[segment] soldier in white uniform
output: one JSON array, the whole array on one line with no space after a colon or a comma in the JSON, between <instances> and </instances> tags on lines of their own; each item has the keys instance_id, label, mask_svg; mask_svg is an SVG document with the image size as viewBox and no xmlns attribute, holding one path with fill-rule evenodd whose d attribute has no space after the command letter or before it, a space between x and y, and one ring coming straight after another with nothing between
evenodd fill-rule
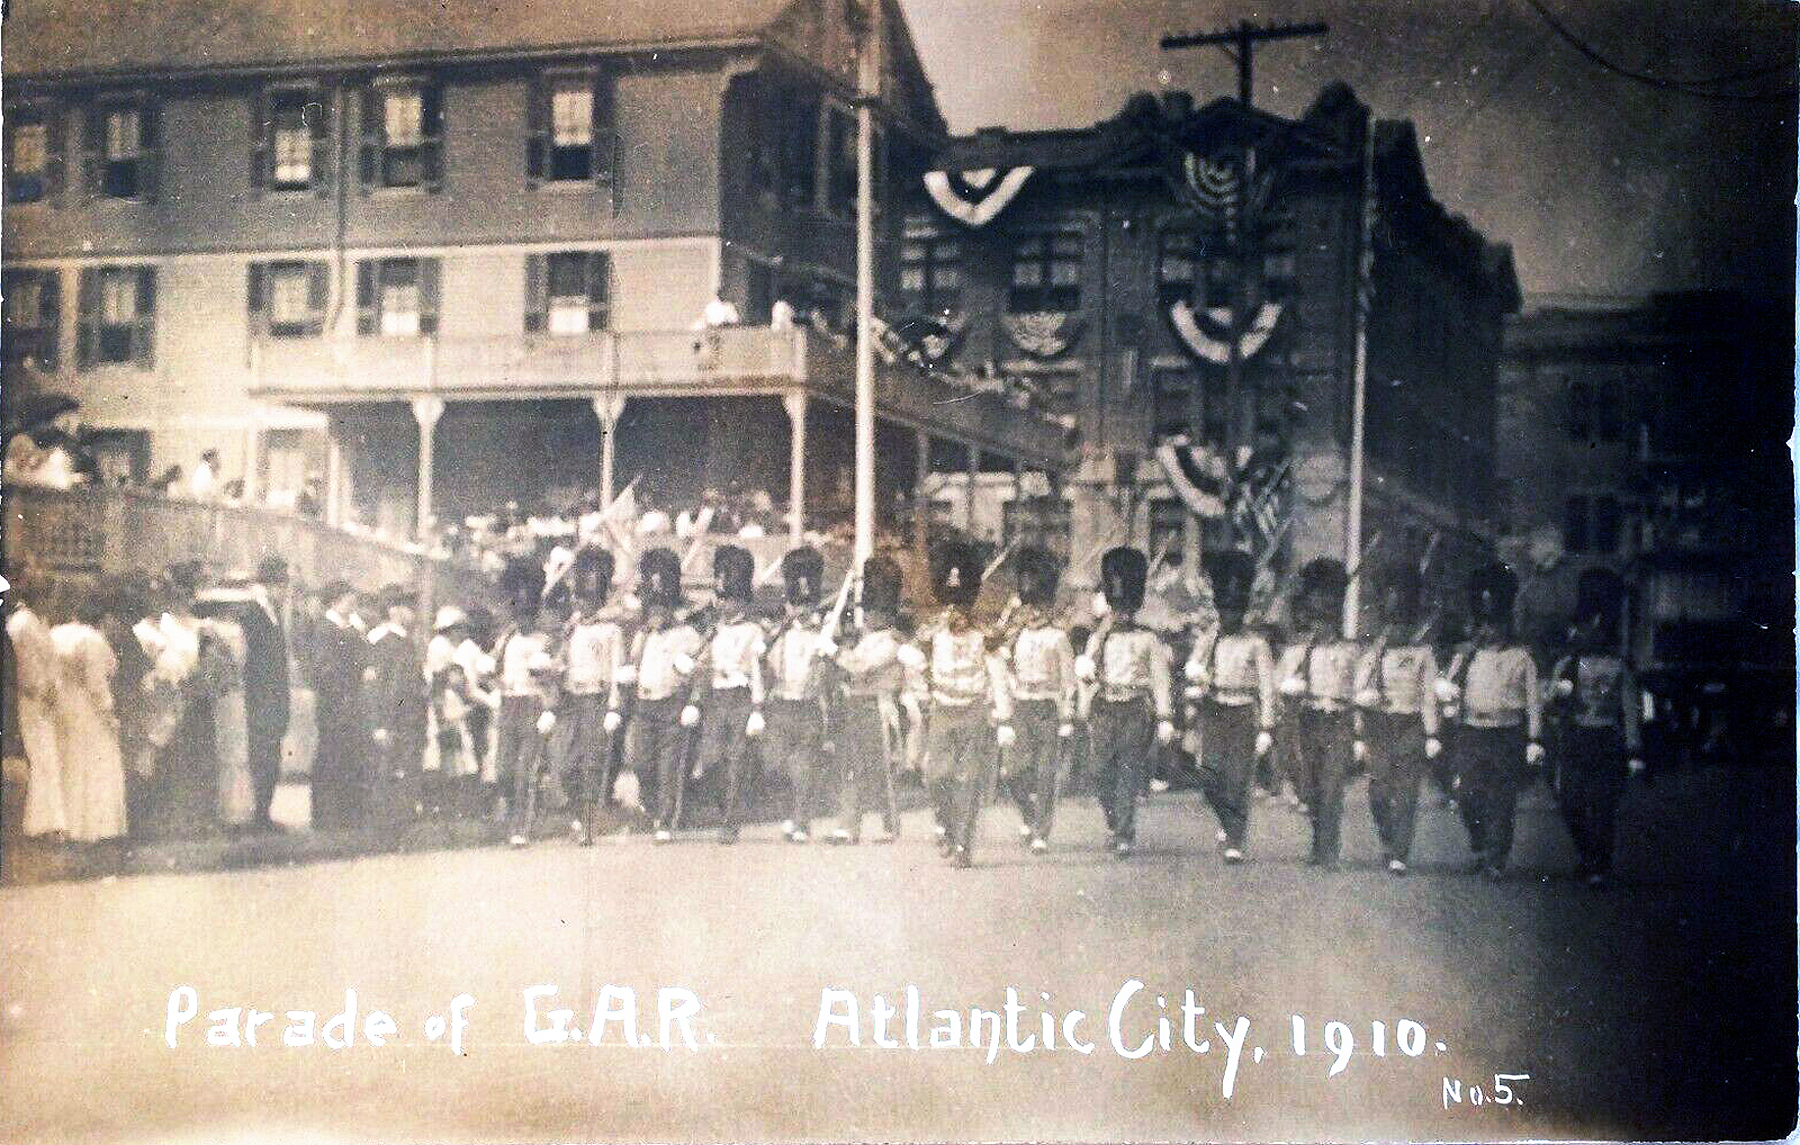
<instances>
[{"instance_id":1,"label":"soldier in white uniform","mask_svg":"<svg viewBox=\"0 0 1800 1145\"><path fill-rule=\"evenodd\" d=\"M1148 563L1141 549L1116 547L1104 553L1101 563L1102 595L1109 610L1094 631L1076 665L1077 677L1095 683L1087 714L1096 794L1104 813L1114 855L1127 857L1135 846L1137 801L1153 743L1166 747L1174 738L1169 653L1158 633L1137 624L1134 616L1143 603Z\"/></svg>"},{"instance_id":2,"label":"soldier in white uniform","mask_svg":"<svg viewBox=\"0 0 1800 1145\"><path fill-rule=\"evenodd\" d=\"M1615 843L1616 813L1629 779L1645 771L1641 753L1641 695L1629 665L1620 653L1624 587L1618 576L1605 568L1584 570L1578 582L1577 605L1570 652L1559 660L1551 674L1549 703L1559 731L1556 755L1559 803L1578 856L1577 874L1593 887L1604 886L1610 877Z\"/></svg>"},{"instance_id":3,"label":"soldier in white uniform","mask_svg":"<svg viewBox=\"0 0 1800 1145\"><path fill-rule=\"evenodd\" d=\"M835 843L859 843L863 821L877 795L883 824L880 842L891 842L898 837L899 817L892 762L884 746L883 726L897 702L905 673L899 657L903 641L896 627L903 577L897 562L884 554L873 555L863 564L859 602L860 624L841 650L834 643L823 646L835 657L838 695L829 699L834 746L840 824L828 838Z\"/></svg>"},{"instance_id":4,"label":"soldier in white uniform","mask_svg":"<svg viewBox=\"0 0 1800 1145\"><path fill-rule=\"evenodd\" d=\"M716 620L703 660L710 664L710 680L703 697L699 762L702 770L716 770L720 783L721 815L720 844L732 844L738 840L749 742L761 736L765 727L762 665L766 650L766 632L751 610L755 575L754 557L737 545L721 545L714 554Z\"/></svg>"},{"instance_id":5,"label":"soldier in white uniform","mask_svg":"<svg viewBox=\"0 0 1800 1145\"><path fill-rule=\"evenodd\" d=\"M573 610L564 638L564 687L555 742L558 768L576 792L577 818L572 827L576 840L586 846L592 842L592 829L612 790L613 737L621 723L615 714L610 720L607 713L616 709L615 681L624 653L624 636L617 610L606 607L616 564L611 553L603 548L584 546L576 551L569 573Z\"/></svg>"},{"instance_id":6,"label":"soldier in white uniform","mask_svg":"<svg viewBox=\"0 0 1800 1145\"><path fill-rule=\"evenodd\" d=\"M1415 831L1420 788L1426 764L1441 753L1438 706L1433 691L1439 673L1435 653L1418 628L1422 583L1416 569L1402 565L1390 569L1376 589L1384 626L1369 645L1357 669L1356 700L1361 728L1360 740L1370 773L1369 798L1375 825L1390 873L1405 875Z\"/></svg>"},{"instance_id":7,"label":"soldier in white uniform","mask_svg":"<svg viewBox=\"0 0 1800 1145\"><path fill-rule=\"evenodd\" d=\"M1073 736L1076 683L1074 672L1075 655L1067 630L1053 622L1053 612L1059 577L1058 564L1052 553L1029 545L1016 553L1018 593L1000 651L1009 668L1016 743L1006 752L1007 784L1022 818L1021 832L1033 853L1047 852L1065 751Z\"/></svg>"},{"instance_id":8,"label":"soldier in white uniform","mask_svg":"<svg viewBox=\"0 0 1800 1145\"><path fill-rule=\"evenodd\" d=\"M1333 871L1338 865L1341 846L1340 831L1344 792L1352 764L1354 736L1352 703L1356 665L1361 655L1356 643L1341 638L1342 607L1348 581L1344 565L1333 558L1316 558L1301 568L1295 592L1295 618L1302 631L1299 639L1284 652L1279 692L1288 699L1292 720L1287 732L1293 736L1301 789L1313 823L1309 864Z\"/></svg>"},{"instance_id":9,"label":"soldier in white uniform","mask_svg":"<svg viewBox=\"0 0 1800 1145\"><path fill-rule=\"evenodd\" d=\"M671 549L656 546L642 554L639 564L642 617L629 660L637 696L632 714L629 757L653 819L655 843L672 842L676 808L686 760L687 732L699 723L699 709L687 701L689 684L697 669L704 642L700 634L679 612L682 604L680 559Z\"/></svg>"},{"instance_id":10,"label":"soldier in white uniform","mask_svg":"<svg viewBox=\"0 0 1800 1145\"><path fill-rule=\"evenodd\" d=\"M1190 698L1195 702L1201 731L1201 760L1202 790L1224 833L1223 861L1235 864L1243 861L1253 781L1257 763L1273 746L1276 685L1272 652L1264 636L1243 626L1255 572L1255 559L1247 553L1228 549L1204 555L1219 619L1217 634L1196 643L1185 668Z\"/></svg>"},{"instance_id":11,"label":"soldier in white uniform","mask_svg":"<svg viewBox=\"0 0 1800 1145\"><path fill-rule=\"evenodd\" d=\"M1513 840L1516 803L1532 771L1545 759L1541 739L1541 700L1536 667L1529 651L1512 638L1512 611L1518 585L1517 577L1503 562L1477 568L1470 577L1470 616L1475 629L1471 643L1450 664L1446 692L1457 705L1457 725L1453 739L1458 805L1467 829L1476 869L1494 879L1502 878Z\"/></svg>"},{"instance_id":12,"label":"soldier in white uniform","mask_svg":"<svg viewBox=\"0 0 1800 1145\"><path fill-rule=\"evenodd\" d=\"M765 763L785 768L793 789L792 813L783 824L783 834L790 842L808 842L820 791L826 780L827 761L823 752L823 673L819 659L822 634L826 618L820 607L824 566L821 554L809 545L786 552L781 562L786 596L783 614L767 643L764 709L766 724L763 741Z\"/></svg>"},{"instance_id":13,"label":"soldier in white uniform","mask_svg":"<svg viewBox=\"0 0 1800 1145\"><path fill-rule=\"evenodd\" d=\"M497 730L496 768L507 799L511 846L526 846L531 830L527 812L547 754L547 738L554 725L557 635L545 624L541 606L545 578L542 566L534 558L514 557L503 571L500 586L512 610L512 622L497 642L493 656L499 670L500 702Z\"/></svg>"}]
</instances>

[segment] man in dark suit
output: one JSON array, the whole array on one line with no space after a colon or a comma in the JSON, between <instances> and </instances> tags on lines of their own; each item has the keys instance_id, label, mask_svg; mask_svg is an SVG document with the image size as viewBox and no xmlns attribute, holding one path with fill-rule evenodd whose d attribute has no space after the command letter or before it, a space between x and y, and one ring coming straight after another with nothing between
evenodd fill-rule
<instances>
[{"instance_id":1,"label":"man in dark suit","mask_svg":"<svg viewBox=\"0 0 1800 1145\"><path fill-rule=\"evenodd\" d=\"M238 617L246 638L246 659L243 673L248 745L248 759L253 783L255 824L259 829L274 829L269 813L281 768L282 744L290 718L288 645L281 618L288 577L286 561L273 555L263 560L254 579L253 601L246 604Z\"/></svg>"},{"instance_id":2,"label":"man in dark suit","mask_svg":"<svg viewBox=\"0 0 1800 1145\"><path fill-rule=\"evenodd\" d=\"M312 770L312 818L315 829L361 827L367 803L370 736L363 696L363 673L369 657L369 643L352 621L357 609L357 594L350 584L340 579L329 582L318 590L318 598L324 610L314 630L308 658L312 666L320 738Z\"/></svg>"}]
</instances>

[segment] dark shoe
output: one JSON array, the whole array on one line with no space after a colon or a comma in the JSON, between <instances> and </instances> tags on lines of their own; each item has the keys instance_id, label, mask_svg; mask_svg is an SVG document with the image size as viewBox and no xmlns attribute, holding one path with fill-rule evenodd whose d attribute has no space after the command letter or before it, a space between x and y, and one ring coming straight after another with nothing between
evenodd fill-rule
<instances>
[{"instance_id":1,"label":"dark shoe","mask_svg":"<svg viewBox=\"0 0 1800 1145\"><path fill-rule=\"evenodd\" d=\"M1122 859L1129 857L1133 849L1132 841L1120 838L1114 841L1112 845L1112 852L1115 857Z\"/></svg>"},{"instance_id":2,"label":"dark shoe","mask_svg":"<svg viewBox=\"0 0 1800 1145\"><path fill-rule=\"evenodd\" d=\"M721 830L718 841L722 845L731 845L737 843L739 839L739 833L737 828L727 828Z\"/></svg>"},{"instance_id":3,"label":"dark shoe","mask_svg":"<svg viewBox=\"0 0 1800 1145\"><path fill-rule=\"evenodd\" d=\"M953 846L949 853L950 862L953 867L960 869L967 869L972 867L972 858L967 848L960 846Z\"/></svg>"}]
</instances>

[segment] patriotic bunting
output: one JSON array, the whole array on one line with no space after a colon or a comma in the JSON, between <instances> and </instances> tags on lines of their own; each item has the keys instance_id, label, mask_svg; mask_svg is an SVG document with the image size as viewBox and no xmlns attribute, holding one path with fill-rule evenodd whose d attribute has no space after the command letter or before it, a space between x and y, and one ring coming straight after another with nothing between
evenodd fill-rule
<instances>
[{"instance_id":1,"label":"patriotic bunting","mask_svg":"<svg viewBox=\"0 0 1800 1145\"><path fill-rule=\"evenodd\" d=\"M1216 364L1229 362L1234 312L1227 306L1197 311L1183 299L1173 304L1168 312L1171 325L1188 349L1201 359ZM1260 351L1274 332L1282 313L1282 304L1266 300L1261 305L1249 326L1237 335L1239 361L1249 360Z\"/></svg>"},{"instance_id":2,"label":"patriotic bunting","mask_svg":"<svg viewBox=\"0 0 1800 1145\"><path fill-rule=\"evenodd\" d=\"M961 172L931 171L923 175L923 182L934 203L946 214L969 227L978 228L992 221L1018 193L1034 171L1029 165L1008 169L1002 176L991 167Z\"/></svg>"},{"instance_id":3,"label":"patriotic bunting","mask_svg":"<svg viewBox=\"0 0 1800 1145\"><path fill-rule=\"evenodd\" d=\"M1001 315L1001 324L1008 337L1019 349L1036 358L1045 359L1057 357L1067 352L1079 338L1083 328L1082 320L1076 315L1059 311L1008 313Z\"/></svg>"},{"instance_id":4,"label":"patriotic bunting","mask_svg":"<svg viewBox=\"0 0 1800 1145\"><path fill-rule=\"evenodd\" d=\"M1165 440L1156 450L1157 460L1172 489L1191 512L1204 519L1223 518L1226 513L1226 500L1230 493L1231 481L1226 460L1218 451L1207 446L1192 446L1184 435Z\"/></svg>"}]
</instances>

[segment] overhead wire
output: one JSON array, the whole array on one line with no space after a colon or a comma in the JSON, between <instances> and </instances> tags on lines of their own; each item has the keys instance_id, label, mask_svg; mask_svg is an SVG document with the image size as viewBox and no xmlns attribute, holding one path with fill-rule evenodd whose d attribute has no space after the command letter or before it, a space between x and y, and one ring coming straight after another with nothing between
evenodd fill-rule
<instances>
[{"instance_id":1,"label":"overhead wire","mask_svg":"<svg viewBox=\"0 0 1800 1145\"><path fill-rule=\"evenodd\" d=\"M1700 80L1676 80L1626 67L1602 54L1567 27L1539 0L1525 1L1555 34L1580 54L1604 70L1652 88L1709 100L1737 102L1769 102L1795 99L1800 93L1800 89L1790 88L1774 91L1746 93L1708 90L1704 88L1783 70L1781 66L1771 64L1766 71L1762 68L1750 69L1750 74L1718 76ZM1791 75L1797 65L1789 64L1785 68Z\"/></svg>"}]
</instances>

